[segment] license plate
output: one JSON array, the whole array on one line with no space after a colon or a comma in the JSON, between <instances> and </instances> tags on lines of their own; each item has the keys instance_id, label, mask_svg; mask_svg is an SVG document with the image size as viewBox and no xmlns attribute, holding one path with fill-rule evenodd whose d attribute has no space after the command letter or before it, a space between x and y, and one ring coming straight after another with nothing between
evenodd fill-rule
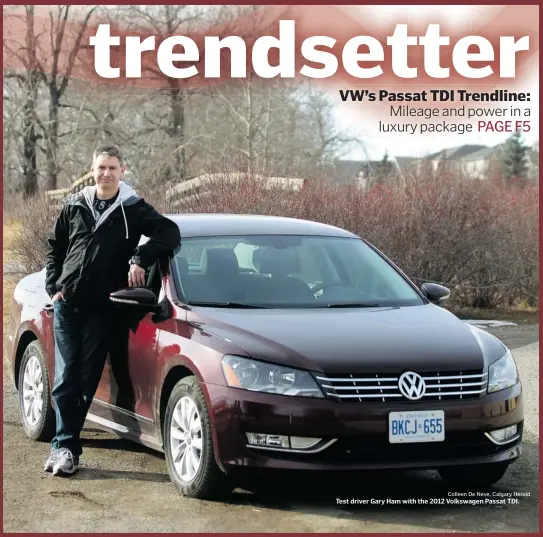
<instances>
[{"instance_id":1,"label":"license plate","mask_svg":"<svg viewBox=\"0 0 543 537\"><path fill-rule=\"evenodd\" d=\"M440 410L434 410L430 411L389 412L389 439L390 443L440 442L445 440L445 424L444 411Z\"/></svg>"}]
</instances>

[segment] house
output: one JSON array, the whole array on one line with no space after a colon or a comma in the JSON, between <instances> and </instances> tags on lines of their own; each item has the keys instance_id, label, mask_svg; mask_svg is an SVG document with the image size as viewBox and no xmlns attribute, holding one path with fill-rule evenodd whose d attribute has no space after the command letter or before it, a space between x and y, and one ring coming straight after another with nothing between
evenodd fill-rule
<instances>
[{"instance_id":1,"label":"house","mask_svg":"<svg viewBox=\"0 0 543 537\"><path fill-rule=\"evenodd\" d=\"M488 178L492 170L499 172L503 158L503 153L504 145L502 144L492 147L487 147L460 157L458 161L461 170L465 176L471 179L483 179Z\"/></svg>"},{"instance_id":2,"label":"house","mask_svg":"<svg viewBox=\"0 0 543 537\"><path fill-rule=\"evenodd\" d=\"M455 167L459 162L467 156L485 149L487 149L487 146L470 144L463 145L441 150L424 158L418 160L418 165L429 164L431 165L431 170L435 172L441 167L447 166L451 166Z\"/></svg>"},{"instance_id":3,"label":"house","mask_svg":"<svg viewBox=\"0 0 543 537\"><path fill-rule=\"evenodd\" d=\"M389 175L396 171L402 174L416 159L413 157L406 157L402 156L396 157L387 156L387 160L346 160L336 159L330 174L330 179L340 183L345 183L356 182L365 184L372 178L379 176Z\"/></svg>"},{"instance_id":4,"label":"house","mask_svg":"<svg viewBox=\"0 0 543 537\"><path fill-rule=\"evenodd\" d=\"M530 160L530 164L529 177L535 184L539 185L539 143L537 142L534 146L530 148L528 152L528 156Z\"/></svg>"},{"instance_id":5,"label":"house","mask_svg":"<svg viewBox=\"0 0 543 537\"><path fill-rule=\"evenodd\" d=\"M435 173L438 169L446 169L457 171L467 178L474 179L486 179L503 175L503 162L506 142L495 146L472 145L468 144L443 150L416 161L419 168L429 163L432 169ZM539 173L539 153L535 146L528 149L528 178L537 180Z\"/></svg>"}]
</instances>

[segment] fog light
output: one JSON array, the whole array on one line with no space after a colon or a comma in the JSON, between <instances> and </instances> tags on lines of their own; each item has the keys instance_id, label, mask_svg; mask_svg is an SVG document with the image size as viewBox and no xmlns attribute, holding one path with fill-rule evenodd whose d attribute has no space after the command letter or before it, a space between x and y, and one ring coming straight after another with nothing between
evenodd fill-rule
<instances>
[{"instance_id":1,"label":"fog light","mask_svg":"<svg viewBox=\"0 0 543 537\"><path fill-rule=\"evenodd\" d=\"M494 442L500 444L504 443L508 440L517 435L518 429L518 425L515 425L492 431L486 435Z\"/></svg>"},{"instance_id":2,"label":"fog light","mask_svg":"<svg viewBox=\"0 0 543 537\"><path fill-rule=\"evenodd\" d=\"M263 446L270 447L289 448L289 436L267 434L259 433L246 433L247 438L250 445Z\"/></svg>"},{"instance_id":3,"label":"fog light","mask_svg":"<svg viewBox=\"0 0 543 537\"><path fill-rule=\"evenodd\" d=\"M321 438L289 436L277 435L261 433L246 433L249 445L267 447L271 447L298 450L303 450L308 449L320 443L322 439Z\"/></svg>"},{"instance_id":4,"label":"fog light","mask_svg":"<svg viewBox=\"0 0 543 537\"><path fill-rule=\"evenodd\" d=\"M301 437L293 436L295 437L290 437L291 449L307 449L317 444L322 440L321 438Z\"/></svg>"}]
</instances>

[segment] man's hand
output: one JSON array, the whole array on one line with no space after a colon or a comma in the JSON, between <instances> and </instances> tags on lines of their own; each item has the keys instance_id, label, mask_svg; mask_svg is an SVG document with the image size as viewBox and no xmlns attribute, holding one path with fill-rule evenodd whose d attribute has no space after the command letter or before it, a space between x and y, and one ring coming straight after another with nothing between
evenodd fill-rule
<instances>
[{"instance_id":1,"label":"man's hand","mask_svg":"<svg viewBox=\"0 0 543 537\"><path fill-rule=\"evenodd\" d=\"M128 276L128 280L129 286L133 287L140 286L145 286L145 270L138 265L132 263Z\"/></svg>"},{"instance_id":2,"label":"man's hand","mask_svg":"<svg viewBox=\"0 0 543 537\"><path fill-rule=\"evenodd\" d=\"M64 298L62 292L58 291L52 298L53 303L54 302L59 299L64 300Z\"/></svg>"}]
</instances>

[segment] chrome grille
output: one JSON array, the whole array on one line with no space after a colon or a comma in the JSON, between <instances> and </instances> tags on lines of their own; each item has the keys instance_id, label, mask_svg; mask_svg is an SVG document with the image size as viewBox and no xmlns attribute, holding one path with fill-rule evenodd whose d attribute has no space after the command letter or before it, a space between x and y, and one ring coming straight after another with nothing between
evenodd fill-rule
<instances>
[{"instance_id":1,"label":"chrome grille","mask_svg":"<svg viewBox=\"0 0 543 537\"><path fill-rule=\"evenodd\" d=\"M316 375L317 381L327 397L344 402L393 402L410 401L401 394L398 385L400 375L375 373L377 374L338 374ZM487 373L480 370L469 370L465 371L441 372L428 372L420 373L426 385L426 394L418 401L429 401L479 398L487 389Z\"/></svg>"}]
</instances>

